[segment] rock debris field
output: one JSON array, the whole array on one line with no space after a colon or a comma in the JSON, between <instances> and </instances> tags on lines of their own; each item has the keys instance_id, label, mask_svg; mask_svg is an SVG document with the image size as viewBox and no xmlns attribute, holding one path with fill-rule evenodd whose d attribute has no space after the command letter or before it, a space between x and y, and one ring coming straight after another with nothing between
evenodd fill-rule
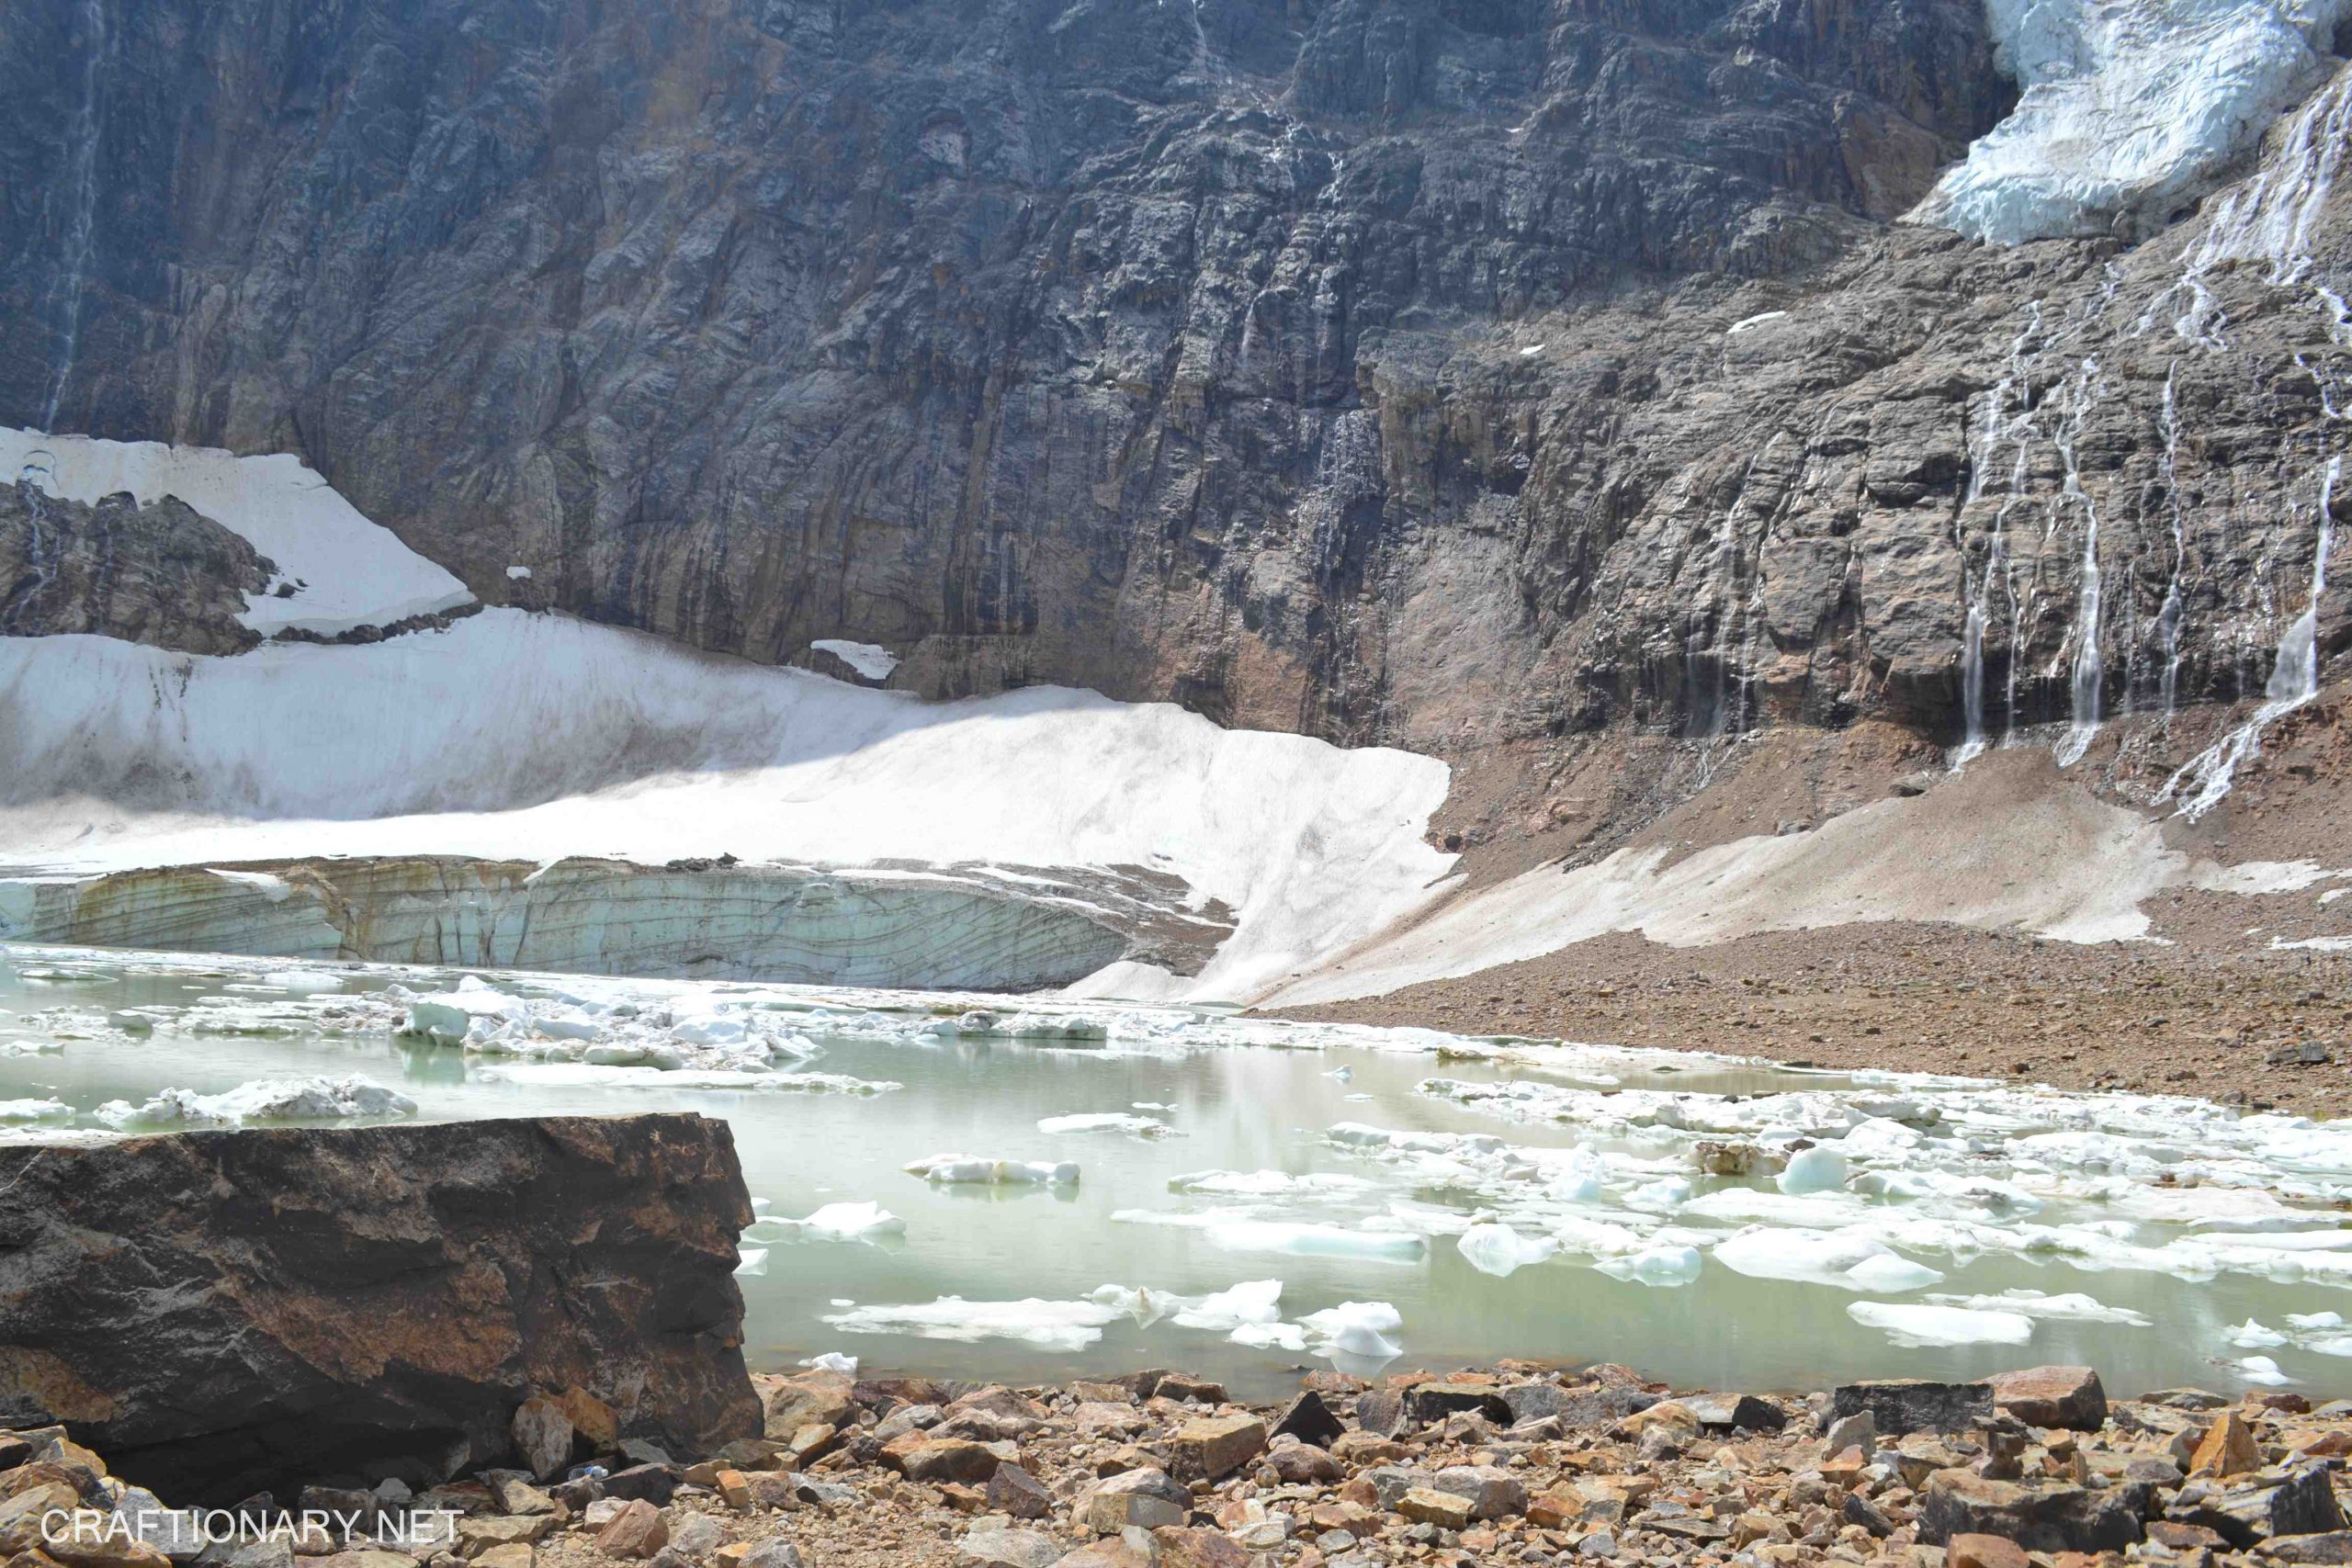
<instances>
[{"instance_id":1,"label":"rock debris field","mask_svg":"<svg viewBox=\"0 0 2352 1568\"><path fill-rule=\"evenodd\" d=\"M1365 1568L1392 1563L1892 1564L1906 1568L2090 1568L2093 1563L2346 1563L2352 1553L2339 1494L2352 1441L2352 1400L2319 1405L2291 1392L2252 1393L2237 1403L2192 1387L2110 1401L2093 1369L2041 1366L1973 1382L1870 1382L1805 1397L1674 1392L1611 1363L1563 1372L1509 1361L1490 1371L1398 1374L1375 1382L1317 1372L1286 1404L1238 1405L1217 1385L1174 1371L1020 1389L821 1371L758 1378L766 1434L692 1461L618 1433L610 1408L578 1390L533 1396L514 1412L514 1463L412 1496L401 1482L335 1476L290 1498L245 1500L243 1544L204 1547L201 1561L232 1568L575 1568L649 1562L655 1568L796 1568L880 1564L1007 1568ZM198 1558L200 1531L53 1427L0 1436L0 1544L13 1568L157 1568ZM41 1520L77 1509L142 1524L48 1541ZM431 1513L434 1527L380 1544L366 1532Z\"/></svg>"}]
</instances>

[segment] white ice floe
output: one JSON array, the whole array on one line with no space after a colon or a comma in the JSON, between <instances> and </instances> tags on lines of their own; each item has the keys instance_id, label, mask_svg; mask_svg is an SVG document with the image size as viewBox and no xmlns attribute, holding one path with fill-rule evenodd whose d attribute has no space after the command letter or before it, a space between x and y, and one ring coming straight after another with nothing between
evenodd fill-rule
<instances>
[{"instance_id":1,"label":"white ice floe","mask_svg":"<svg viewBox=\"0 0 2352 1568\"><path fill-rule=\"evenodd\" d=\"M899 657L880 645L837 638L822 638L812 641L809 645L812 650L831 654L866 680L886 681L901 661Z\"/></svg>"},{"instance_id":2,"label":"white ice floe","mask_svg":"<svg viewBox=\"0 0 2352 1568\"><path fill-rule=\"evenodd\" d=\"M1549 1235L1522 1235L1509 1225L1494 1223L1473 1224L1456 1238L1457 1248L1464 1259L1482 1273L1505 1278L1522 1267L1544 1261L1557 1253L1560 1245Z\"/></svg>"},{"instance_id":3,"label":"white ice floe","mask_svg":"<svg viewBox=\"0 0 2352 1568\"><path fill-rule=\"evenodd\" d=\"M734 1273L740 1277L764 1277L770 1249L763 1247L739 1247L739 1262Z\"/></svg>"},{"instance_id":4,"label":"white ice floe","mask_svg":"<svg viewBox=\"0 0 2352 1568\"><path fill-rule=\"evenodd\" d=\"M1373 1190L1374 1182L1341 1173L1294 1173L1262 1169L1251 1172L1216 1170L1187 1173L1169 1179L1168 1186L1171 1191L1226 1196L1303 1199L1353 1196Z\"/></svg>"},{"instance_id":5,"label":"white ice floe","mask_svg":"<svg viewBox=\"0 0 2352 1568\"><path fill-rule=\"evenodd\" d=\"M53 1098L0 1100L0 1122L26 1122L55 1120L72 1116L74 1109L66 1103Z\"/></svg>"},{"instance_id":6,"label":"white ice floe","mask_svg":"<svg viewBox=\"0 0 2352 1568\"><path fill-rule=\"evenodd\" d=\"M862 1305L823 1316L820 1321L846 1334L895 1334L927 1339L970 1343L993 1338L1019 1340L1057 1352L1075 1353L1099 1342L1104 1326L1130 1314L1124 1307L1090 1301L1058 1301L1030 1298L1015 1301L970 1301L949 1295L928 1303Z\"/></svg>"},{"instance_id":7,"label":"white ice floe","mask_svg":"<svg viewBox=\"0 0 2352 1568\"><path fill-rule=\"evenodd\" d=\"M935 1183L1013 1186L1035 1185L1067 1186L1079 1182L1080 1168L1076 1161L1047 1162L993 1159L951 1153L929 1156L906 1165L903 1169Z\"/></svg>"},{"instance_id":8,"label":"white ice floe","mask_svg":"<svg viewBox=\"0 0 2352 1568\"><path fill-rule=\"evenodd\" d=\"M2250 148L2275 118L2324 77L2330 35L2346 9L2339 0L1988 0L1997 60L2024 90L2010 115L1973 144L1910 217L1998 244L2068 235L2104 234L2117 213L2160 220Z\"/></svg>"},{"instance_id":9,"label":"white ice floe","mask_svg":"<svg viewBox=\"0 0 2352 1568\"><path fill-rule=\"evenodd\" d=\"M2267 1356L2255 1355L2224 1364L2246 1382L2267 1386L2283 1386L2295 1381L2287 1376L2275 1359Z\"/></svg>"},{"instance_id":10,"label":"white ice floe","mask_svg":"<svg viewBox=\"0 0 2352 1568\"><path fill-rule=\"evenodd\" d=\"M86 875L145 866L252 863L309 856L462 855L546 863L585 855L653 867L699 856L924 878L1004 895L1012 887L1085 913L1096 885L1133 886L1136 866L1166 882L1167 915L1216 935L1212 906L1229 910L1235 926L1195 976L1118 963L1082 987L1095 996L1249 1000L1295 970L1368 937L1442 894L1453 859L1423 840L1450 776L1443 762L1387 749L1343 750L1304 736L1227 729L1170 704L1122 704L1090 693L1046 686L946 704L708 655L621 629L496 606L437 630L365 646L269 645L235 658L192 657L96 637L0 638L0 725L12 748L0 792L0 836L15 863Z\"/></svg>"},{"instance_id":11,"label":"white ice floe","mask_svg":"<svg viewBox=\"0 0 2352 1568\"><path fill-rule=\"evenodd\" d=\"M1281 1319L1280 1299L1283 1284L1278 1280L1245 1281L1190 1303L1176 1313L1172 1321L1179 1325L1224 1332L1246 1325L1268 1325Z\"/></svg>"},{"instance_id":12,"label":"white ice floe","mask_svg":"<svg viewBox=\"0 0 2352 1568\"><path fill-rule=\"evenodd\" d=\"M854 1376L859 1365L859 1358L840 1352L826 1352L800 1359L797 1364L805 1368L821 1371L833 1371Z\"/></svg>"},{"instance_id":13,"label":"white ice floe","mask_svg":"<svg viewBox=\"0 0 2352 1568\"><path fill-rule=\"evenodd\" d=\"M642 1088L670 1090L729 1090L771 1093L831 1093L868 1096L899 1090L904 1086L893 1080L867 1080L843 1075L753 1070L670 1068L647 1066L616 1066L564 1061L508 1063L479 1068L477 1075L482 1081L571 1088Z\"/></svg>"},{"instance_id":14,"label":"white ice floe","mask_svg":"<svg viewBox=\"0 0 2352 1568\"><path fill-rule=\"evenodd\" d=\"M2037 1318L2148 1327L2153 1320L2144 1314L2130 1309L2104 1304L2086 1293L2046 1294L2028 1289L2016 1289L1995 1295L1935 1295L1926 1298L1933 1303L1974 1311L2004 1311Z\"/></svg>"},{"instance_id":15,"label":"white ice floe","mask_svg":"<svg viewBox=\"0 0 2352 1568\"><path fill-rule=\"evenodd\" d=\"M1036 1125L1039 1132L1051 1134L1079 1134L1105 1131L1119 1132L1144 1138L1168 1136L1174 1129L1156 1118L1126 1112L1092 1112L1066 1114L1039 1119Z\"/></svg>"},{"instance_id":16,"label":"white ice floe","mask_svg":"<svg viewBox=\"0 0 2352 1568\"><path fill-rule=\"evenodd\" d=\"M206 1095L184 1089L164 1089L141 1104L119 1100L101 1104L92 1114L100 1123L119 1129L139 1126L230 1127L257 1122L289 1121L336 1121L411 1116L418 1111L416 1101L360 1076L334 1079L320 1077L283 1080L257 1080L218 1094Z\"/></svg>"},{"instance_id":17,"label":"white ice floe","mask_svg":"<svg viewBox=\"0 0 2352 1568\"><path fill-rule=\"evenodd\" d=\"M290 627L330 636L365 626L383 626L469 604L473 597L456 576L406 547L390 531L368 520L297 457L283 455L243 457L216 449L118 441L0 428L0 471L12 479L23 472L51 495L86 503L126 491L146 504L172 496L250 542L278 571L269 592L251 595L240 621L266 636ZM281 585L293 585L290 596L275 592Z\"/></svg>"},{"instance_id":18,"label":"white ice floe","mask_svg":"<svg viewBox=\"0 0 2352 1568\"><path fill-rule=\"evenodd\" d=\"M1847 1179L1848 1169L1844 1155L1838 1149L1825 1145L1817 1145L1793 1153L1775 1181L1784 1194L1797 1195L1841 1190Z\"/></svg>"},{"instance_id":19,"label":"white ice floe","mask_svg":"<svg viewBox=\"0 0 2352 1568\"><path fill-rule=\"evenodd\" d=\"M2289 1343L2289 1337L2249 1317L2245 1322L2226 1329L2223 1336L2226 1342L2238 1348L2250 1349L2275 1348Z\"/></svg>"},{"instance_id":20,"label":"white ice floe","mask_svg":"<svg viewBox=\"0 0 2352 1568\"><path fill-rule=\"evenodd\" d=\"M804 1217L797 1219L764 1216L755 1222L753 1229L768 1228L776 1233L775 1239L865 1241L905 1234L906 1221L872 1201L845 1201L824 1205Z\"/></svg>"},{"instance_id":21,"label":"white ice floe","mask_svg":"<svg viewBox=\"0 0 2352 1568\"><path fill-rule=\"evenodd\" d=\"M1859 1324L1883 1331L1897 1345L1911 1348L1929 1348L1980 1344L2023 1345L2033 1336L2033 1319L2018 1313L1996 1309L1982 1310L1915 1303L1856 1302L1849 1304L1847 1311Z\"/></svg>"},{"instance_id":22,"label":"white ice floe","mask_svg":"<svg viewBox=\"0 0 2352 1568\"><path fill-rule=\"evenodd\" d=\"M1402 1316L1390 1303L1341 1302L1337 1306L1308 1314L1299 1322L1322 1353L1385 1361L1402 1353L1400 1348L1388 1337L1402 1329Z\"/></svg>"}]
</instances>

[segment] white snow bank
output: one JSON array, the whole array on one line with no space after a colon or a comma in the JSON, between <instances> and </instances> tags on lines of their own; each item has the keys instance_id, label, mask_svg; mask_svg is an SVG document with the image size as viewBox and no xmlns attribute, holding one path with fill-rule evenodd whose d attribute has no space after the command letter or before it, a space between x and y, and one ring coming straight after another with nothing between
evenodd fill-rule
<instances>
[{"instance_id":1,"label":"white snow bank","mask_svg":"<svg viewBox=\"0 0 2352 1568\"><path fill-rule=\"evenodd\" d=\"M455 576L408 548L389 530L368 520L301 460L287 454L243 457L219 449L120 442L0 427L0 479L12 480L24 472L50 494L86 504L126 491L146 504L172 496L247 540L277 568L277 582L297 584L292 595L251 594L240 622L266 636L291 627L330 636L365 626L379 626L469 604L474 597Z\"/></svg>"},{"instance_id":2,"label":"white snow bank","mask_svg":"<svg viewBox=\"0 0 2352 1568\"><path fill-rule=\"evenodd\" d=\"M99 1122L117 1129L137 1126L226 1127L263 1122L303 1120L346 1120L414 1115L417 1102L361 1076L334 1079L258 1080L219 1094L206 1096L185 1089L165 1089L140 1105L119 1100L103 1104L92 1113Z\"/></svg>"},{"instance_id":3,"label":"white snow bank","mask_svg":"<svg viewBox=\"0 0 2352 1568\"><path fill-rule=\"evenodd\" d=\"M1636 931L1668 946L1709 945L1764 932L1821 929L1871 921L1931 921L2083 942L2139 939L2150 929L2142 903L2165 887L2227 881L2221 869L2165 847L2160 824L2052 781L2020 793L1990 779L1959 781L1918 797L1887 799L1846 813L1805 832L1746 838L1673 859L1673 846L1628 847L1573 871L1548 864L1458 898L1407 929L1382 935L1272 992L1270 1005L1298 1006L1380 995L1417 983L1467 975L1617 931Z\"/></svg>"},{"instance_id":4,"label":"white snow bank","mask_svg":"<svg viewBox=\"0 0 2352 1568\"><path fill-rule=\"evenodd\" d=\"M1223 903L1238 926L1195 978L1125 964L1103 982L1127 994L1249 1000L1303 965L1387 926L1433 896L1453 861L1421 838L1448 785L1444 763L1389 749L1345 750L1299 736L1222 729L1171 705L1130 705L1057 687L940 705L788 671L699 655L650 637L509 609L490 609L445 629L361 647L272 645L230 660L186 656L92 637L0 639L0 839L18 864L76 873L330 855L451 854L551 862L580 854L655 864L698 855L854 869L893 863L1059 872L1044 892L1083 903L1083 879L1143 866L1182 884L1186 914Z\"/></svg>"},{"instance_id":5,"label":"white snow bank","mask_svg":"<svg viewBox=\"0 0 2352 1568\"><path fill-rule=\"evenodd\" d=\"M1987 0L1998 62L2024 88L2015 111L1971 148L1908 218L1996 243L2105 231L2118 212L2164 217L2255 142L2279 114L2310 91L2325 72L2323 50L2346 6L2344 0Z\"/></svg>"},{"instance_id":6,"label":"white snow bank","mask_svg":"<svg viewBox=\"0 0 2352 1568\"><path fill-rule=\"evenodd\" d=\"M887 679L901 661L900 658L879 645L836 638L822 638L810 642L813 650L832 654L865 679L880 682Z\"/></svg>"}]
</instances>

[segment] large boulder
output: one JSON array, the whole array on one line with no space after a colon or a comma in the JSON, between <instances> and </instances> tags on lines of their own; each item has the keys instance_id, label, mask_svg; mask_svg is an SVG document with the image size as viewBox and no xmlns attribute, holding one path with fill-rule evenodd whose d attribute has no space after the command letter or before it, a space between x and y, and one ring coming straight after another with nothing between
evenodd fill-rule
<instances>
[{"instance_id":1,"label":"large boulder","mask_svg":"<svg viewBox=\"0 0 2352 1568\"><path fill-rule=\"evenodd\" d=\"M226 1502L322 1474L398 1475L417 1485L512 1455L514 1413L538 1394L579 1389L612 1408L621 1428L694 1457L760 1431L761 1413L741 1359L736 1238L752 1213L728 1125L695 1115L670 1113L338 1128L199 1132L70 1147L0 1146L0 1427L62 1421L128 1475L180 1502Z\"/></svg>"}]
</instances>

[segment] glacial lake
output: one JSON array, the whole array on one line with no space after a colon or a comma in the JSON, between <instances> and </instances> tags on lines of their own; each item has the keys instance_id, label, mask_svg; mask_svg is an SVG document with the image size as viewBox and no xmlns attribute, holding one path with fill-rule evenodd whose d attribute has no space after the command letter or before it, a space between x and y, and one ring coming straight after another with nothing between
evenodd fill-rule
<instances>
[{"instance_id":1,"label":"glacial lake","mask_svg":"<svg viewBox=\"0 0 2352 1568\"><path fill-rule=\"evenodd\" d=\"M785 1370L828 1351L868 1369L1039 1382L1148 1367L1182 1367L1272 1398L1318 1364L1363 1373L1501 1358L1621 1361L1681 1386L1770 1390L1820 1387L1832 1379L1981 1374L2021 1365L2086 1362L2116 1393L2285 1380L2315 1400L2352 1393L2352 1132L2192 1102L1784 1070L1716 1058L1283 1023L1055 999L951 998L0 947L0 1142L183 1125L164 1091L219 1096L241 1085L357 1076L409 1099L424 1120L688 1109L729 1122L763 1219L758 1269L741 1276L754 1370ZM401 1032L417 996L456 998L545 1060ZM905 1168L955 1152L986 1160L1077 1164L1075 1181L935 1183ZM1335 1347L1312 1315L1363 1303L1399 1353ZM856 1237L776 1223L878 1205L885 1229ZM673 1037L734 1054L668 1066L611 1064ZM1754 1147L1763 1166L1747 1176L1708 1174L1702 1144ZM731 1030L789 1031L790 1055L753 1066Z\"/></svg>"}]
</instances>

